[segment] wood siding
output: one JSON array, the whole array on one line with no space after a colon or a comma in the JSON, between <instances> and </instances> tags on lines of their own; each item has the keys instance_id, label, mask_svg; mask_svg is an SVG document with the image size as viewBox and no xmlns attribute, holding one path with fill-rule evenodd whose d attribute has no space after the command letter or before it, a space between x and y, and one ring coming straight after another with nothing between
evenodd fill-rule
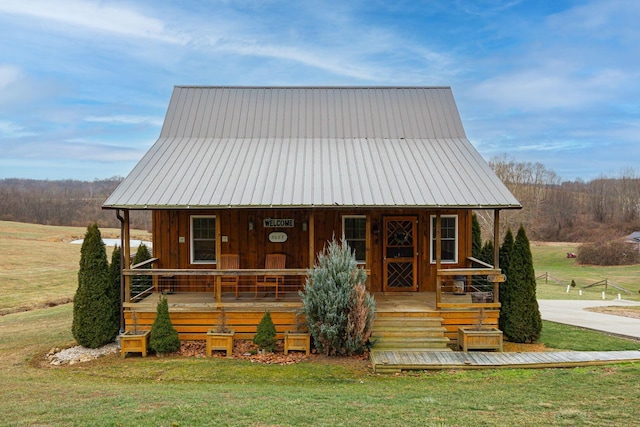
<instances>
[{"instance_id":1,"label":"wood siding","mask_svg":"<svg viewBox=\"0 0 640 427\"><path fill-rule=\"evenodd\" d=\"M217 220L217 258L223 253L238 253L240 257L240 268L264 268L265 256L270 253L284 253L287 257L286 268L307 268L313 265L312 254L317 254L334 235L338 238L342 235L342 216L347 215L367 215L367 259L366 268L370 271L369 286L371 291L380 293L383 289L383 226L385 217L417 216L418 260L417 270L418 278L418 292L434 292L436 288L436 265L430 262L430 217L438 212L442 215L458 214L458 264L443 264L443 268L467 266L466 258L471 255L471 210L385 209L365 210L364 209L330 209L252 209L206 210L158 210L153 212L153 253L159 259L158 268L184 269L215 268L215 264L192 264L190 259L191 243L191 215L215 215ZM211 290L215 284L197 277L181 278L180 291L199 292ZM283 219L294 219L294 228L264 228L263 223L264 218ZM269 234L275 230L287 233L287 242L275 243L269 241ZM245 279L244 288L251 286ZM249 230L249 223L253 223L253 230Z\"/></svg>"}]
</instances>

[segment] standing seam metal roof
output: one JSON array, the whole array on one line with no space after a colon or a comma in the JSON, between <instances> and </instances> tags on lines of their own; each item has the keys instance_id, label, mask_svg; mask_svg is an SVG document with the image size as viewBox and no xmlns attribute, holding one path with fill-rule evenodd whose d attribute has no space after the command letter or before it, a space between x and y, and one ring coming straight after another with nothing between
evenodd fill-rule
<instances>
[{"instance_id":1,"label":"standing seam metal roof","mask_svg":"<svg viewBox=\"0 0 640 427\"><path fill-rule=\"evenodd\" d=\"M175 87L159 139L103 205L107 208L291 207L328 206L388 207L395 206L489 208L520 208L519 204L467 139L450 88L404 87L345 88L315 87Z\"/></svg>"}]
</instances>

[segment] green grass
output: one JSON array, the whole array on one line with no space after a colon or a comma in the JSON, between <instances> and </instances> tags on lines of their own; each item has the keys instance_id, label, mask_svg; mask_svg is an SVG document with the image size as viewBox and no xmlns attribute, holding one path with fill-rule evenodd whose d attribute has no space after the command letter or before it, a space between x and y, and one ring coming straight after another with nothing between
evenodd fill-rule
<instances>
[{"instance_id":1,"label":"green grass","mask_svg":"<svg viewBox=\"0 0 640 427\"><path fill-rule=\"evenodd\" d=\"M478 425L482 426L529 425L633 425L640 416L640 363L569 369L456 371L410 373L397 376L373 374L362 365L309 362L286 366L263 365L239 360L168 357L121 357L113 355L88 363L53 368L43 363L45 353L52 347L73 343L70 333L71 304L0 316L0 381L3 385L3 397L0 401L0 425L91 425L169 425L187 426L210 425L380 425ZM543 343L559 348L582 346L582 350L639 348L640 344L590 331L544 322Z\"/></svg>"},{"instance_id":2,"label":"green grass","mask_svg":"<svg viewBox=\"0 0 640 427\"><path fill-rule=\"evenodd\" d=\"M640 341L630 340L617 337L590 330L547 321L543 321L543 330L539 341L545 344L546 348L560 349L564 349L580 351L601 351L624 350L640 350Z\"/></svg>"},{"instance_id":3,"label":"green grass","mask_svg":"<svg viewBox=\"0 0 640 427\"><path fill-rule=\"evenodd\" d=\"M0 316L0 381L2 388L0 403L0 426L45 425L68 426L140 425L145 426L254 425L261 426L327 425L514 426L558 425L575 426L602 426L635 425L640 416L640 363L566 369L418 372L393 376L372 374L370 370L359 364L322 363L315 361L286 366L272 366L228 359L133 357L108 356L93 362L53 368L44 362L46 352L53 347L72 345L71 326L72 304L63 305ZM44 300L37 294L51 292L47 298L71 297L75 291L79 248L66 252L71 234L82 236L85 230L26 226L0 222L0 278L2 282L0 308L13 309L24 303L33 306ZM638 349L638 343L594 332L543 321L542 343L557 349L594 350ZM563 257L564 248L557 253L539 252L548 259L544 265L558 264L557 273L572 270ZM33 271L32 278L19 284L10 281L23 271ZM7 302L13 293L18 294L18 302ZM17 252L6 257L5 250Z\"/></svg>"},{"instance_id":4,"label":"green grass","mask_svg":"<svg viewBox=\"0 0 640 427\"><path fill-rule=\"evenodd\" d=\"M68 302L72 299L77 287L77 276L81 245L73 245L68 243L74 240L83 238L87 229L79 227L60 227L0 221L0 281L2 288L0 302L0 315L40 307ZM117 237L119 230L105 229L100 231L104 237ZM148 238L147 232L134 231L137 238Z\"/></svg>"},{"instance_id":5,"label":"green grass","mask_svg":"<svg viewBox=\"0 0 640 427\"><path fill-rule=\"evenodd\" d=\"M540 277L537 281L537 298L542 299L602 299L602 293L605 289L603 285L587 289L582 287L607 279L613 284L620 286L633 293L626 293L610 286L606 290L605 295L605 299L616 299L619 292L623 299L640 301L640 265L602 267L604 266L585 266L577 264L576 259L566 257L567 252L577 252L576 244L540 244L532 243L532 252L536 276L540 276L546 273L553 277L546 280ZM566 293L567 287L573 279L577 286ZM578 294L582 288L582 295ZM556 282L553 278L557 279L560 283Z\"/></svg>"}]
</instances>

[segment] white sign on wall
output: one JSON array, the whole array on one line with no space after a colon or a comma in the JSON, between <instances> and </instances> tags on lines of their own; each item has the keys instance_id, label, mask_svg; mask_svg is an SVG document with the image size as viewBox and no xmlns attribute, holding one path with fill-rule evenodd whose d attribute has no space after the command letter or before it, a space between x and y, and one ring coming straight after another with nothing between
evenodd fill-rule
<instances>
[{"instance_id":1,"label":"white sign on wall","mask_svg":"<svg viewBox=\"0 0 640 427\"><path fill-rule=\"evenodd\" d=\"M263 227L266 228L290 228L294 227L294 219L277 219L267 218L263 220Z\"/></svg>"},{"instance_id":2,"label":"white sign on wall","mask_svg":"<svg viewBox=\"0 0 640 427\"><path fill-rule=\"evenodd\" d=\"M284 232L271 232L268 236L269 241L273 243L283 243L287 241L288 237L288 235Z\"/></svg>"}]
</instances>

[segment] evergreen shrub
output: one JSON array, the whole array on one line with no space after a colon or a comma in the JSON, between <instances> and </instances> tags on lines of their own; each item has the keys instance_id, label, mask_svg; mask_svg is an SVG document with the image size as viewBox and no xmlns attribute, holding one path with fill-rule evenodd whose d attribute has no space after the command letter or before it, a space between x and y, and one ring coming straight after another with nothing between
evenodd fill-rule
<instances>
[{"instance_id":1,"label":"evergreen shrub","mask_svg":"<svg viewBox=\"0 0 640 427\"><path fill-rule=\"evenodd\" d=\"M519 343L533 343L539 338L542 328L542 321L536 297L536 282L530 245L524 227L521 226L516 236L511 257L509 261L507 282L509 287L508 296L508 304L502 309L501 314L504 335L509 341Z\"/></svg>"},{"instance_id":2,"label":"evergreen shrub","mask_svg":"<svg viewBox=\"0 0 640 427\"><path fill-rule=\"evenodd\" d=\"M150 340L150 348L157 353L162 354L179 351L181 344L177 330L172 325L169 313L167 298L162 295L158 304L156 317L151 327Z\"/></svg>"},{"instance_id":3,"label":"evergreen shrub","mask_svg":"<svg viewBox=\"0 0 640 427\"><path fill-rule=\"evenodd\" d=\"M132 296L135 296L143 292L152 286L152 280L151 276L131 276L131 288ZM145 244L141 243L138 248L134 257L132 261L132 265L133 265L149 260L151 257L150 251ZM147 269L152 267L148 265L144 267L142 267Z\"/></svg>"},{"instance_id":4,"label":"evergreen shrub","mask_svg":"<svg viewBox=\"0 0 640 427\"><path fill-rule=\"evenodd\" d=\"M275 348L276 344L276 330L269 311L267 311L262 318L257 328L257 332L254 337L253 342L262 350L269 352L273 352Z\"/></svg>"},{"instance_id":5,"label":"evergreen shrub","mask_svg":"<svg viewBox=\"0 0 640 427\"><path fill-rule=\"evenodd\" d=\"M113 306L113 310L114 320L116 324L120 324L121 296L121 258L122 252L120 247L116 245L112 253L111 262L109 268L109 298L112 302Z\"/></svg>"},{"instance_id":6,"label":"evergreen shrub","mask_svg":"<svg viewBox=\"0 0 640 427\"><path fill-rule=\"evenodd\" d=\"M79 345L90 348L96 348L114 341L118 333L119 325L118 317L120 312L115 310L114 297L110 280L106 250L97 223L88 226L82 246L78 276L78 287L74 296L72 333Z\"/></svg>"},{"instance_id":7,"label":"evergreen shrub","mask_svg":"<svg viewBox=\"0 0 640 427\"><path fill-rule=\"evenodd\" d=\"M303 302L303 313L305 314L308 328L317 349L327 355L345 355L360 354L366 350L375 313L375 300L365 288L366 272L357 266L355 255L343 237L339 243L333 238L318 255L316 264L308 273L304 290L300 292Z\"/></svg>"}]
</instances>

